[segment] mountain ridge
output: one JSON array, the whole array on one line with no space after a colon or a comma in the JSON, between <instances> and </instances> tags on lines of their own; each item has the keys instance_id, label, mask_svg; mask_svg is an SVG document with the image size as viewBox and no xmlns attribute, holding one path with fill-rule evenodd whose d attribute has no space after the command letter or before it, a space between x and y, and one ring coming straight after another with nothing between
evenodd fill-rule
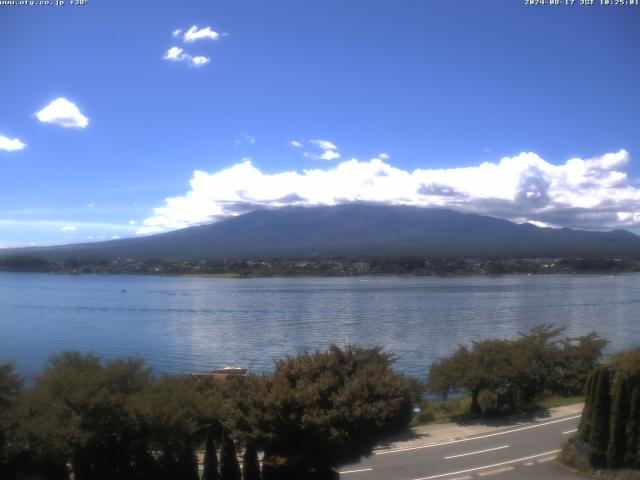
<instances>
[{"instance_id":1,"label":"mountain ridge","mask_svg":"<svg viewBox=\"0 0 640 480\"><path fill-rule=\"evenodd\" d=\"M530 224L516 224L504 219L444 209L352 203L334 206L292 207L256 210L214 223L148 236L97 242L45 247L16 248L0 250L0 258L15 255L26 255L54 260L61 259L107 259L119 257L137 259L155 258L181 260L208 259L235 259L255 257L270 258L359 256L388 256L419 255L427 257L449 256L466 257L521 257L598 255L640 256L640 237L625 230L598 232L584 230L543 228Z\"/></svg>"}]
</instances>

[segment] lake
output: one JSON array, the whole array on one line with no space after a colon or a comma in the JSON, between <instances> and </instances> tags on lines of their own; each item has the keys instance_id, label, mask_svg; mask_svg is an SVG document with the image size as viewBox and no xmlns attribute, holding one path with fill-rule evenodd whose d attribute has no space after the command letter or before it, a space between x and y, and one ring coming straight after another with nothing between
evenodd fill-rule
<instances>
[{"instance_id":1,"label":"lake","mask_svg":"<svg viewBox=\"0 0 640 480\"><path fill-rule=\"evenodd\" d=\"M595 329L611 341L611 351L640 345L640 275L562 275L442 278L422 277L278 278L227 279L182 277L122 276L73 276L0 272L0 360L14 360L20 373L31 374L41 370L49 354L69 349L96 353L107 358L142 355L157 372L188 372L226 366L245 366L257 373L271 370L274 360L335 344L381 345L398 356L397 367L411 376L424 377L433 361L452 352L457 344L490 337L513 337L543 322L567 326L567 334L580 335Z\"/></svg>"}]
</instances>

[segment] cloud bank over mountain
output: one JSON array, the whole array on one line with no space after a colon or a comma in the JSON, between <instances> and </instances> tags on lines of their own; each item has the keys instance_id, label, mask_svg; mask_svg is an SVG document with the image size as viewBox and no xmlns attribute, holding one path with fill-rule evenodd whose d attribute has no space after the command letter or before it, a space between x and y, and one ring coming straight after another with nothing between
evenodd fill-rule
<instances>
[{"instance_id":1,"label":"cloud bank over mountain","mask_svg":"<svg viewBox=\"0 0 640 480\"><path fill-rule=\"evenodd\" d=\"M521 223L530 222L540 226L565 227L588 229L640 228L640 190L629 178L625 171L631 160L627 151L620 150L593 158L571 158L563 164L555 165L531 152L473 166L457 168L403 170L390 165L387 154L365 161L354 159L323 168L267 174L261 171L248 159L217 172L195 171L190 183L190 190L183 195L166 199L164 205L154 209L154 215L146 218L138 230L139 234L155 233L211 222L259 208L295 205L334 205L352 202L373 202L385 204L448 208L498 217Z\"/></svg>"}]
</instances>

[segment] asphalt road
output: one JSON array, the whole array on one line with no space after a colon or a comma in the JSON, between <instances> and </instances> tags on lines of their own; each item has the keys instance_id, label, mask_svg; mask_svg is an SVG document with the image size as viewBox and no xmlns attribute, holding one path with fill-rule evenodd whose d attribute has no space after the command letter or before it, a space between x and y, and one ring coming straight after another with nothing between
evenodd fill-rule
<instances>
[{"instance_id":1,"label":"asphalt road","mask_svg":"<svg viewBox=\"0 0 640 480\"><path fill-rule=\"evenodd\" d=\"M572 474L565 471L553 461L563 444L575 431L578 425L580 414L537 423L516 426L488 434L484 434L428 445L379 451L359 463L340 468L340 480L468 480L487 477L499 479L514 478L520 479L555 478L577 478Z\"/></svg>"}]
</instances>

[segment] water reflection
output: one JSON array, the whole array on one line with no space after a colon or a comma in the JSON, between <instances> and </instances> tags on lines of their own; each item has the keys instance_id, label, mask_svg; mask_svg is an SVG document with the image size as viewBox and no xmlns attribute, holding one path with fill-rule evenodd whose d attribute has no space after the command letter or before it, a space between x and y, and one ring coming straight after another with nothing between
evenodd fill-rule
<instances>
[{"instance_id":1,"label":"water reflection","mask_svg":"<svg viewBox=\"0 0 640 480\"><path fill-rule=\"evenodd\" d=\"M432 361L451 352L457 344L490 337L514 337L540 323L567 325L569 335L579 335L595 329L611 340L611 350L640 345L640 324L635 320L639 299L640 275L602 276L566 276L562 275L453 278L382 277L362 278L224 279L116 276L60 276L0 273L0 359L13 359L22 373L38 372L48 355L68 348L94 352L109 357L121 355L142 355L159 371L185 372L227 365L244 365L258 372L271 370L274 361L284 356L326 347L330 344L380 345L399 356L398 366L410 375L424 376Z\"/></svg>"}]
</instances>

